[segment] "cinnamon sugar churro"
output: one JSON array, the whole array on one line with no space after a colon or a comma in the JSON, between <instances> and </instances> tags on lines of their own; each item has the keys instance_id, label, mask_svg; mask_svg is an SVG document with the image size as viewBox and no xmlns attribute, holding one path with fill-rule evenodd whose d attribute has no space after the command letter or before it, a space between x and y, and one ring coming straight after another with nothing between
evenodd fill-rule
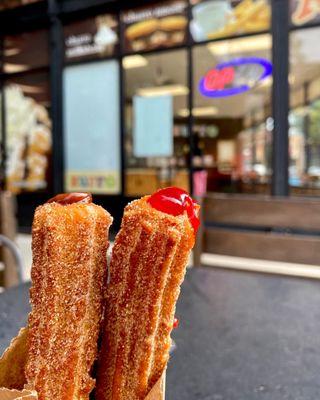
<instances>
[{"instance_id":1,"label":"cinnamon sugar churro","mask_svg":"<svg viewBox=\"0 0 320 400\"><path fill-rule=\"evenodd\" d=\"M74 193L57 196L36 209L32 231L32 248L33 252L32 283L30 294L32 309L29 319L29 335L28 339L29 349L26 370L27 381L38 393L39 400L50 400L54 399L73 400L88 399L95 382L90 375L92 366L97 354L97 342L102 313L102 300L106 282L106 265L107 237L112 218L103 208L92 203L91 195L80 193Z\"/></svg>"},{"instance_id":2,"label":"cinnamon sugar churro","mask_svg":"<svg viewBox=\"0 0 320 400\"><path fill-rule=\"evenodd\" d=\"M199 223L198 216L198 207L184 190L174 188L167 188L133 202L126 207L120 231L116 238L109 269L109 283L107 288L105 318L102 334L102 343L98 363L96 393L96 400L143 400L162 374L168 362L171 341L170 336L174 321L175 307L185 273L188 258L194 243L195 233Z\"/></svg>"}]
</instances>

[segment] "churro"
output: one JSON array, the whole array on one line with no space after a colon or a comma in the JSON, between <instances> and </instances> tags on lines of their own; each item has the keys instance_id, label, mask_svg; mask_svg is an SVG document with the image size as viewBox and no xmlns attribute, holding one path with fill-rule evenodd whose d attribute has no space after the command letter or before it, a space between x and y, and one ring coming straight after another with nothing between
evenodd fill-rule
<instances>
[{"instance_id":1,"label":"churro","mask_svg":"<svg viewBox=\"0 0 320 400\"><path fill-rule=\"evenodd\" d=\"M195 231L198 226L198 207L184 190L168 187L157 192L152 196L147 196L133 202L126 207L120 231L116 238L109 269L109 282L107 287L105 317L102 332L102 343L98 362L96 392L96 400L143 400L163 372L167 364L171 342L170 335L173 327L176 302L185 273L188 258L194 243Z\"/></svg>"},{"instance_id":2,"label":"churro","mask_svg":"<svg viewBox=\"0 0 320 400\"><path fill-rule=\"evenodd\" d=\"M91 195L80 193L57 195L47 203L36 209L32 230L33 265L31 274L32 284L30 295L32 310L29 318L28 357L26 368L27 381L38 393L39 400L80 400L88 399L94 383L91 373L92 366L97 354L97 343L102 314L103 298L106 282L106 265L107 237L112 218L103 208L92 203Z\"/></svg>"}]
</instances>

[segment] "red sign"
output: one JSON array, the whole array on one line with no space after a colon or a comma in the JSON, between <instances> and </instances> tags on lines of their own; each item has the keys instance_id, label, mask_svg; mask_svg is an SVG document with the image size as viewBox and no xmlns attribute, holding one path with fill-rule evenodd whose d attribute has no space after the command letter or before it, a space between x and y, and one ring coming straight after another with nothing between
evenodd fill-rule
<instances>
[{"instance_id":1,"label":"red sign","mask_svg":"<svg viewBox=\"0 0 320 400\"><path fill-rule=\"evenodd\" d=\"M320 16L320 0L298 0L295 8L292 15L292 20L295 25L302 25L312 21L313 20L319 16Z\"/></svg>"},{"instance_id":2,"label":"red sign","mask_svg":"<svg viewBox=\"0 0 320 400\"><path fill-rule=\"evenodd\" d=\"M206 75L204 79L204 85L207 90L220 90L224 89L227 85L233 82L235 76L235 72L234 67L226 67L220 70L214 69L213 69L209 71Z\"/></svg>"}]
</instances>

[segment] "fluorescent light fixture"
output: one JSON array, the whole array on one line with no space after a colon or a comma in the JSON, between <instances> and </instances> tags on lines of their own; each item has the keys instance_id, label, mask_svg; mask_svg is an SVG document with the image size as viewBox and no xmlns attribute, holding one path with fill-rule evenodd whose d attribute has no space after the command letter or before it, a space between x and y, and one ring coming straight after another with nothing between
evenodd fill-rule
<instances>
[{"instance_id":1,"label":"fluorescent light fixture","mask_svg":"<svg viewBox=\"0 0 320 400\"><path fill-rule=\"evenodd\" d=\"M272 45L271 35L266 34L264 35L259 35L255 37L241 38L229 40L225 40L217 42L207 44L207 49L215 56L220 56L232 54L237 54L250 53L259 51L264 50L270 50Z\"/></svg>"},{"instance_id":2,"label":"fluorescent light fixture","mask_svg":"<svg viewBox=\"0 0 320 400\"><path fill-rule=\"evenodd\" d=\"M128 56L123 59L123 66L125 69L129 69L143 67L148 65L148 60L144 57L140 55L131 55L133 56Z\"/></svg>"},{"instance_id":3,"label":"fluorescent light fixture","mask_svg":"<svg viewBox=\"0 0 320 400\"><path fill-rule=\"evenodd\" d=\"M5 63L4 66L4 71L8 73L12 73L21 72L28 70L29 66L27 65L17 64Z\"/></svg>"},{"instance_id":4,"label":"fluorescent light fixture","mask_svg":"<svg viewBox=\"0 0 320 400\"><path fill-rule=\"evenodd\" d=\"M31 94L43 93L44 91L44 89L38 86L35 86L23 84L19 84L19 86L22 90L23 92Z\"/></svg>"},{"instance_id":5,"label":"fluorescent light fixture","mask_svg":"<svg viewBox=\"0 0 320 400\"><path fill-rule=\"evenodd\" d=\"M21 52L19 48L8 48L4 50L4 56L8 57L17 55L18 54Z\"/></svg>"},{"instance_id":6,"label":"fluorescent light fixture","mask_svg":"<svg viewBox=\"0 0 320 400\"><path fill-rule=\"evenodd\" d=\"M137 95L142 96L150 97L155 96L168 95L177 96L182 95L186 95L189 93L189 89L185 86L177 84L170 84L172 85L154 86L156 87L141 88L137 90Z\"/></svg>"},{"instance_id":7,"label":"fluorescent light fixture","mask_svg":"<svg viewBox=\"0 0 320 400\"><path fill-rule=\"evenodd\" d=\"M193 116L199 117L202 116L213 116L218 114L218 110L216 107L210 106L206 106L208 107L196 107L192 109L192 112ZM178 115L182 117L188 117L189 115L189 109L185 108L178 110Z\"/></svg>"}]
</instances>

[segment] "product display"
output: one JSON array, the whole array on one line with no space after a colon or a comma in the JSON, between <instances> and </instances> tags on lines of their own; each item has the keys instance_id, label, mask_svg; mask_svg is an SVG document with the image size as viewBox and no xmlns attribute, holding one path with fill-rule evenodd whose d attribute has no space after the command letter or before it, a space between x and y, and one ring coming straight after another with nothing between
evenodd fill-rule
<instances>
[{"instance_id":1,"label":"product display","mask_svg":"<svg viewBox=\"0 0 320 400\"><path fill-rule=\"evenodd\" d=\"M175 308L190 251L194 244L195 232L198 226L198 207L184 190L173 188L167 188L133 202L126 207L120 231L117 235L112 253L109 275L105 316L105 325L102 332L102 344L98 362L96 394L97 400L127 399L136 400L143 399L163 373L168 360L171 341L170 334L173 328Z\"/></svg>"},{"instance_id":2,"label":"product display","mask_svg":"<svg viewBox=\"0 0 320 400\"><path fill-rule=\"evenodd\" d=\"M14 193L18 193L24 190L28 190L32 191L47 188L46 176L48 165L48 158L51 151L52 138L51 129L51 121L47 109L42 105L35 102L31 97L25 96L19 85L9 85L6 89L7 121L6 119L8 157L6 170L7 184L7 189Z\"/></svg>"},{"instance_id":3,"label":"product display","mask_svg":"<svg viewBox=\"0 0 320 400\"><path fill-rule=\"evenodd\" d=\"M91 376L91 369L97 354L97 341L99 333L106 279L106 258L108 230L113 218L103 209L91 202L91 195L76 193L67 195L60 195L52 199L46 204L37 208L33 222L32 235L33 264L32 269L32 287L30 291L32 310L29 318L28 355L26 370L27 382L37 391L39 400L50 399L87 399L94 385L94 381Z\"/></svg>"}]
</instances>

